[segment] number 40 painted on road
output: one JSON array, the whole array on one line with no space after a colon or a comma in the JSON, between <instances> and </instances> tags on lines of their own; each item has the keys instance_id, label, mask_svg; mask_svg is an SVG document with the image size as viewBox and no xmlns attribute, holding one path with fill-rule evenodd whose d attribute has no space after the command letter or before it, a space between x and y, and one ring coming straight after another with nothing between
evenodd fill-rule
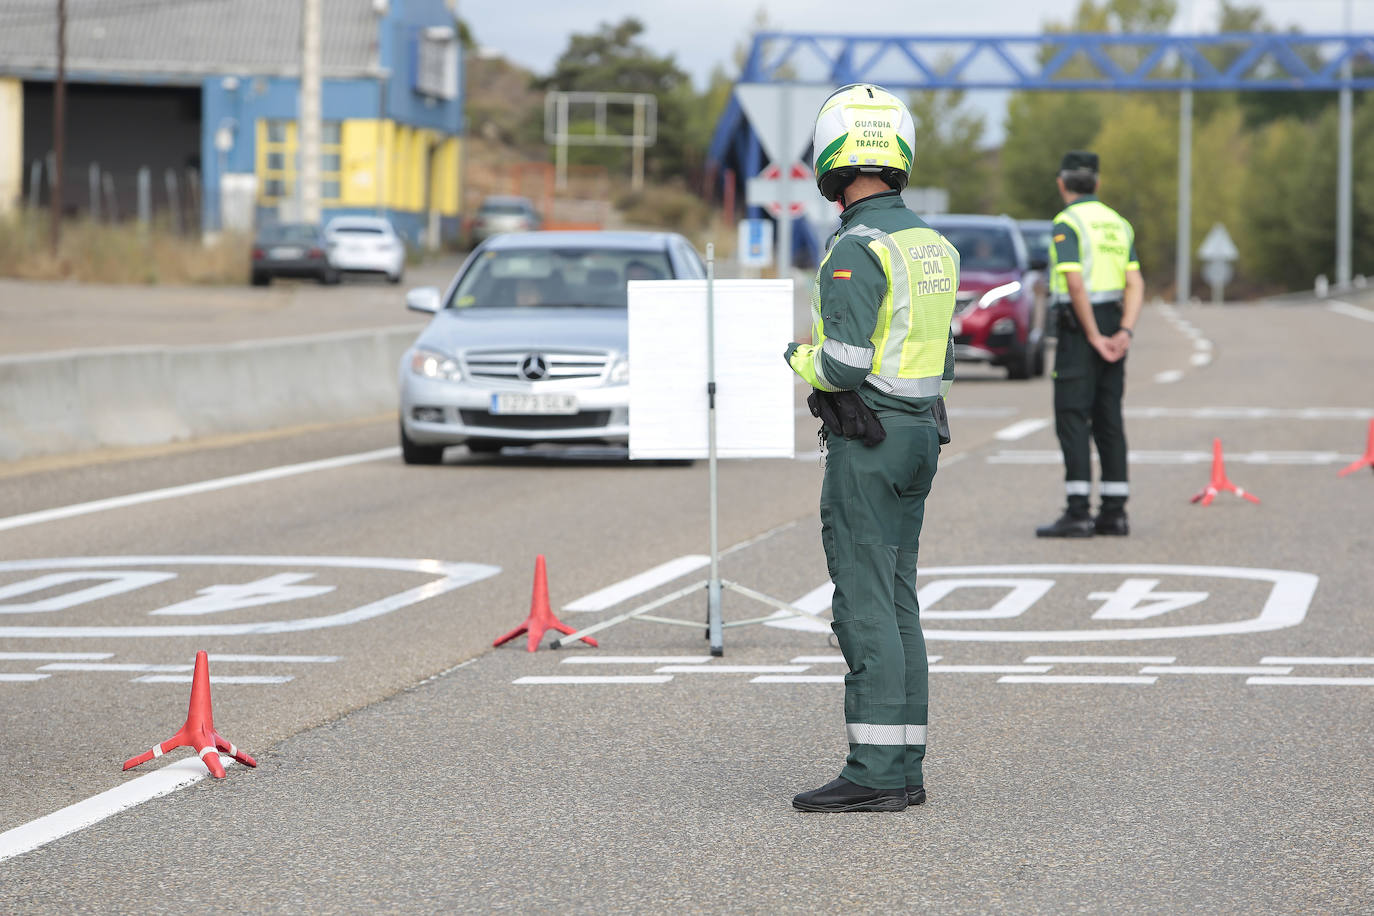
<instances>
[{"instance_id":1,"label":"number 40 painted on road","mask_svg":"<svg viewBox=\"0 0 1374 916\"><path fill-rule=\"evenodd\" d=\"M0 614L55 612L132 591L175 578L175 573L157 571L104 570L51 573L0 587ZM333 585L302 585L296 584L315 576L311 573L282 573L243 584L219 584L200 589L195 597L150 611L149 615L168 615L185 616L211 614L318 596L335 590ZM8 600L51 590L60 586L91 580L97 584L28 602L13 602Z\"/></svg>"}]
</instances>

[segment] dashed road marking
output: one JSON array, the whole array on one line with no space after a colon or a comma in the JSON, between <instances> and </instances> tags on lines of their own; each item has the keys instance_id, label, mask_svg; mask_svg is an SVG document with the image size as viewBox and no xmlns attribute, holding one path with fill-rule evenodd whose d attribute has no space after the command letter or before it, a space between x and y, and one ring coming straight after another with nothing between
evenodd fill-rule
<instances>
[{"instance_id":1,"label":"dashed road marking","mask_svg":"<svg viewBox=\"0 0 1374 916\"><path fill-rule=\"evenodd\" d=\"M998 683L1015 684L1113 684L1146 685L1154 684L1158 679L1153 676L1116 675L1007 675L998 679Z\"/></svg>"},{"instance_id":2,"label":"dashed road marking","mask_svg":"<svg viewBox=\"0 0 1374 916\"><path fill-rule=\"evenodd\" d=\"M47 674L21 673L0 673L0 682L30 682L44 679L51 676Z\"/></svg>"},{"instance_id":3,"label":"dashed road marking","mask_svg":"<svg viewBox=\"0 0 1374 916\"><path fill-rule=\"evenodd\" d=\"M1332 665L1336 666L1353 665L1374 665L1374 657L1354 657L1350 656L1336 657L1301 657L1267 656L1261 659L1261 664L1292 665Z\"/></svg>"},{"instance_id":4,"label":"dashed road marking","mask_svg":"<svg viewBox=\"0 0 1374 916\"><path fill-rule=\"evenodd\" d=\"M72 663L68 662L47 664L39 667L38 671L99 672L105 671L118 672L183 672L192 670L194 665L186 664L153 664L131 663Z\"/></svg>"},{"instance_id":5,"label":"dashed road marking","mask_svg":"<svg viewBox=\"0 0 1374 916\"><path fill-rule=\"evenodd\" d=\"M1019 421L1001 429L994 434L996 439L1003 441L1013 441L1021 439L1049 426L1052 422L1050 418L1038 417Z\"/></svg>"},{"instance_id":6,"label":"dashed road marking","mask_svg":"<svg viewBox=\"0 0 1374 916\"><path fill-rule=\"evenodd\" d=\"M1168 370L1157 373L1154 377L1154 382L1162 384L1170 384L1178 382L1183 378L1185 373L1181 370Z\"/></svg>"},{"instance_id":7,"label":"dashed road marking","mask_svg":"<svg viewBox=\"0 0 1374 916\"><path fill-rule=\"evenodd\" d=\"M983 665L972 664L968 665L931 665L928 670L932 673L959 673L963 674L992 673L1004 674L1025 673L1042 673L1050 671L1052 666L1048 665Z\"/></svg>"},{"instance_id":8,"label":"dashed road marking","mask_svg":"<svg viewBox=\"0 0 1374 916\"><path fill-rule=\"evenodd\" d=\"M1175 656L1028 656L1023 661L1028 664L1170 664L1177 660Z\"/></svg>"},{"instance_id":9,"label":"dashed road marking","mask_svg":"<svg viewBox=\"0 0 1374 916\"><path fill-rule=\"evenodd\" d=\"M656 673L667 674L703 673L708 674L774 674L797 673L807 670L807 665L670 665L655 669Z\"/></svg>"},{"instance_id":10,"label":"dashed road marking","mask_svg":"<svg viewBox=\"0 0 1374 916\"><path fill-rule=\"evenodd\" d=\"M114 653L51 652L0 652L0 661L74 661L107 659L113 657Z\"/></svg>"},{"instance_id":11,"label":"dashed road marking","mask_svg":"<svg viewBox=\"0 0 1374 916\"><path fill-rule=\"evenodd\" d=\"M1248 674L1261 675L1265 674L1278 675L1284 675L1291 672L1292 667L1229 666L1188 666L1166 665L1143 666L1138 673L1145 674L1220 675L1232 674L1230 675Z\"/></svg>"},{"instance_id":12,"label":"dashed road marking","mask_svg":"<svg viewBox=\"0 0 1374 916\"><path fill-rule=\"evenodd\" d=\"M672 675L624 675L622 676L525 676L512 681L518 685L581 685L604 684L661 684L673 680Z\"/></svg>"},{"instance_id":13,"label":"dashed road marking","mask_svg":"<svg viewBox=\"0 0 1374 916\"><path fill-rule=\"evenodd\" d=\"M287 683L293 680L293 675L210 675L209 681L213 685L278 685ZM191 684L192 675L174 675L150 674L132 679L134 683L165 684Z\"/></svg>"},{"instance_id":14,"label":"dashed road marking","mask_svg":"<svg viewBox=\"0 0 1374 916\"><path fill-rule=\"evenodd\" d=\"M844 675L762 675L751 679L750 683L759 684L844 684Z\"/></svg>"},{"instance_id":15,"label":"dashed road marking","mask_svg":"<svg viewBox=\"0 0 1374 916\"><path fill-rule=\"evenodd\" d=\"M1374 686L1374 677L1322 677L1300 676L1255 676L1247 679L1247 685L1279 685L1302 686Z\"/></svg>"},{"instance_id":16,"label":"dashed road marking","mask_svg":"<svg viewBox=\"0 0 1374 916\"><path fill-rule=\"evenodd\" d=\"M293 664L332 663L341 660L340 656L277 655L227 654L220 654L210 653L208 661L215 662L240 663L289 663Z\"/></svg>"},{"instance_id":17,"label":"dashed road marking","mask_svg":"<svg viewBox=\"0 0 1374 916\"><path fill-rule=\"evenodd\" d=\"M591 612L600 611L686 575L709 564L709 557L702 555L687 555L679 557L584 596L564 606L563 610L569 612Z\"/></svg>"},{"instance_id":18,"label":"dashed road marking","mask_svg":"<svg viewBox=\"0 0 1374 916\"><path fill-rule=\"evenodd\" d=\"M1328 300L1327 309L1336 313L1366 321L1374 322L1374 312L1339 300Z\"/></svg>"},{"instance_id":19,"label":"dashed road marking","mask_svg":"<svg viewBox=\"0 0 1374 916\"><path fill-rule=\"evenodd\" d=\"M656 665L679 664L703 664L711 661L712 656L576 656L562 659L562 664L608 664L612 665L635 664Z\"/></svg>"},{"instance_id":20,"label":"dashed road marking","mask_svg":"<svg viewBox=\"0 0 1374 916\"><path fill-rule=\"evenodd\" d=\"M797 656L789 661L793 664L828 664L832 663L845 664L844 656L839 654L829 655ZM935 664L941 660L943 656L935 655L928 655L928 664Z\"/></svg>"}]
</instances>

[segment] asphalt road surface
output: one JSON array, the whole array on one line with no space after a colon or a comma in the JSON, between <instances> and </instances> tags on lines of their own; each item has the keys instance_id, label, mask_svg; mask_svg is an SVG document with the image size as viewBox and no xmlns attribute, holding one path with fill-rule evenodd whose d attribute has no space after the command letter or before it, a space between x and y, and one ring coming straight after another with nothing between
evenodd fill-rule
<instances>
[{"instance_id":1,"label":"asphalt road surface","mask_svg":"<svg viewBox=\"0 0 1374 916\"><path fill-rule=\"evenodd\" d=\"M985 368L962 370L951 400L953 430L927 510L920 584L932 664L928 804L896 814L803 815L789 799L834 777L844 757L840 653L812 624L727 628L724 657L711 658L700 627L629 621L599 633L600 646L526 652L523 638L493 651L490 643L526 617L536 556L545 556L553 609L573 626L595 622L698 580L707 543L707 467L636 463L599 451L479 457L454 448L441 468L404 467L395 451L394 420L248 437L88 463L26 464L0 481L0 909L11 912L240 910L245 912L468 911L1366 912L1374 910L1374 605L1374 473L1337 474L1363 452L1374 405L1374 309L1351 306L1147 307L1130 359L1127 404L1132 463L1131 537L1057 542L1032 537L1063 505L1048 381L1012 382ZM722 462L720 512L723 576L823 613L828 605L816 507L821 474L813 429L798 387L797 459ZM121 762L173 734L185 717L192 659L210 652L216 728L259 761L213 781L187 749L123 774ZM1206 509L1188 500L1209 481L1212 439L1223 440L1229 478L1263 500L1258 506L1224 492ZM726 621L765 616L771 609L727 593ZM660 611L696 623L705 613L702 593Z\"/></svg>"}]
</instances>

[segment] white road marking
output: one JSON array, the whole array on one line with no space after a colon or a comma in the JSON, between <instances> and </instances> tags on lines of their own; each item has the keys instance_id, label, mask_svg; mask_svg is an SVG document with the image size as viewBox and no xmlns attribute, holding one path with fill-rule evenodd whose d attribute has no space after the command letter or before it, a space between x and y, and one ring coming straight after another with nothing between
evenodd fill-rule
<instances>
[{"instance_id":1,"label":"white road marking","mask_svg":"<svg viewBox=\"0 0 1374 916\"><path fill-rule=\"evenodd\" d=\"M1028 674L1037 673L1043 673L1051 670L1051 665L933 665L928 669L932 673L990 673L1007 674L1024 673Z\"/></svg>"},{"instance_id":2,"label":"white road marking","mask_svg":"<svg viewBox=\"0 0 1374 916\"><path fill-rule=\"evenodd\" d=\"M1265 657L1261 659L1261 664L1292 665L1374 665L1374 657Z\"/></svg>"},{"instance_id":3,"label":"white road marking","mask_svg":"<svg viewBox=\"0 0 1374 916\"><path fill-rule=\"evenodd\" d=\"M789 660L793 664L827 664L831 663L844 664L845 662L843 655L835 654L837 655L825 655L799 656ZM927 660L930 665L940 661L943 656L935 655L929 655Z\"/></svg>"},{"instance_id":4,"label":"white road marking","mask_svg":"<svg viewBox=\"0 0 1374 916\"><path fill-rule=\"evenodd\" d=\"M708 656L575 656L562 659L562 664L651 664L655 665L672 664L703 664L710 661L712 657Z\"/></svg>"},{"instance_id":5,"label":"white road marking","mask_svg":"<svg viewBox=\"0 0 1374 916\"><path fill-rule=\"evenodd\" d=\"M191 664L151 664L129 663L79 663L55 663L39 666L38 671L83 671L87 672L108 671L133 672L181 672L194 670Z\"/></svg>"},{"instance_id":6,"label":"white road marking","mask_svg":"<svg viewBox=\"0 0 1374 916\"><path fill-rule=\"evenodd\" d=\"M1007 675L998 679L998 683L1035 684L1154 684L1158 678L1151 676L1123 676L1105 675L1101 676L1085 675Z\"/></svg>"},{"instance_id":7,"label":"white road marking","mask_svg":"<svg viewBox=\"0 0 1374 916\"><path fill-rule=\"evenodd\" d=\"M1173 656L1102 656L1028 656L1023 661L1028 664L1075 664L1172 664L1177 658Z\"/></svg>"},{"instance_id":8,"label":"white road marking","mask_svg":"<svg viewBox=\"0 0 1374 916\"><path fill-rule=\"evenodd\" d=\"M212 653L208 656L210 662L255 663L330 663L339 661L341 656L278 655L227 654L220 654Z\"/></svg>"},{"instance_id":9,"label":"white road marking","mask_svg":"<svg viewBox=\"0 0 1374 916\"><path fill-rule=\"evenodd\" d=\"M145 774L99 794L0 834L0 861L10 859L99 822L117 813L199 782L209 774L201 758L193 756ZM232 757L220 756L225 768L233 765Z\"/></svg>"},{"instance_id":10,"label":"white road marking","mask_svg":"<svg viewBox=\"0 0 1374 916\"><path fill-rule=\"evenodd\" d=\"M308 462L275 467L258 471L76 504L18 515L0 519L0 531L6 530L157 501L171 499L244 485L397 457L400 451L398 446Z\"/></svg>"},{"instance_id":11,"label":"white road marking","mask_svg":"<svg viewBox=\"0 0 1374 916\"><path fill-rule=\"evenodd\" d=\"M287 675L276 676L260 675L210 675L210 684L245 685L275 685L287 683L293 680L293 676ZM191 675L172 675L150 674L132 679L132 682L143 683L166 683L189 684L193 681Z\"/></svg>"},{"instance_id":12,"label":"white road marking","mask_svg":"<svg viewBox=\"0 0 1374 916\"><path fill-rule=\"evenodd\" d=\"M113 653L49 652L0 652L0 661L27 661L32 660L55 661L71 661L107 659L113 657Z\"/></svg>"},{"instance_id":13,"label":"white road marking","mask_svg":"<svg viewBox=\"0 0 1374 916\"><path fill-rule=\"evenodd\" d=\"M1140 674L1176 674L1199 675L1250 674L1259 675L1264 674L1285 675L1291 672L1292 667L1219 666L1145 666L1140 669Z\"/></svg>"},{"instance_id":14,"label":"white road marking","mask_svg":"<svg viewBox=\"0 0 1374 916\"><path fill-rule=\"evenodd\" d=\"M50 677L50 675L46 674L16 673L0 673L0 682L28 682L40 680Z\"/></svg>"},{"instance_id":15,"label":"white road marking","mask_svg":"<svg viewBox=\"0 0 1374 916\"><path fill-rule=\"evenodd\" d=\"M1004 441L1015 441L1023 438L1049 426L1052 422L1050 418L1038 417L1019 421L999 430L994 434L996 439Z\"/></svg>"},{"instance_id":16,"label":"white road marking","mask_svg":"<svg viewBox=\"0 0 1374 916\"><path fill-rule=\"evenodd\" d=\"M519 685L577 685L600 684L660 684L673 680L672 675L625 675L623 676L527 676L516 679L513 683Z\"/></svg>"},{"instance_id":17,"label":"white road marking","mask_svg":"<svg viewBox=\"0 0 1374 916\"><path fill-rule=\"evenodd\" d=\"M1190 357L1190 364L1196 367L1201 367L1209 365L1212 361L1212 356L1210 351L1200 351L1193 353Z\"/></svg>"},{"instance_id":18,"label":"white road marking","mask_svg":"<svg viewBox=\"0 0 1374 916\"><path fill-rule=\"evenodd\" d=\"M670 665L655 669L656 673L667 674L695 673L716 674L773 674L798 673L807 670L808 666L804 665Z\"/></svg>"},{"instance_id":19,"label":"white road marking","mask_svg":"<svg viewBox=\"0 0 1374 916\"><path fill-rule=\"evenodd\" d=\"M1258 676L1247 678L1246 685L1284 685L1307 686L1374 686L1374 677L1319 677L1297 676Z\"/></svg>"},{"instance_id":20,"label":"white road marking","mask_svg":"<svg viewBox=\"0 0 1374 916\"><path fill-rule=\"evenodd\" d=\"M1154 382L1162 384L1168 384L1175 383L1184 378L1185 373L1181 370L1171 370L1161 371L1154 376Z\"/></svg>"},{"instance_id":21,"label":"white road marking","mask_svg":"<svg viewBox=\"0 0 1374 916\"><path fill-rule=\"evenodd\" d=\"M1227 452L1224 459L1230 464L1269 465L1302 465L1319 466L1348 463L1361 456L1328 451L1260 451L1256 452ZM1131 465L1190 465L1209 464L1213 459L1211 452L1198 451L1130 450L1129 461ZM1042 450L1003 450L986 458L988 464L1039 465L1060 465L1063 459L1060 451Z\"/></svg>"},{"instance_id":22,"label":"white road marking","mask_svg":"<svg viewBox=\"0 0 1374 916\"><path fill-rule=\"evenodd\" d=\"M376 569L439 576L425 584L346 611L320 617L246 623L140 626L0 626L0 638L69 638L264 635L312 630L348 625L384 615L498 574L501 567L472 563L451 563L437 560L322 556L279 556L210 555L204 556L133 556L49 558L0 562L0 572L71 568L133 567L165 565L307 566L352 569Z\"/></svg>"},{"instance_id":23,"label":"white road marking","mask_svg":"<svg viewBox=\"0 0 1374 916\"><path fill-rule=\"evenodd\" d=\"M564 612L591 612L600 611L686 575L709 564L709 557L702 555L686 555L664 563L577 599L563 607Z\"/></svg>"},{"instance_id":24,"label":"white road marking","mask_svg":"<svg viewBox=\"0 0 1374 916\"><path fill-rule=\"evenodd\" d=\"M1355 306L1338 300L1328 300L1327 305L1328 310L1347 316L1367 321L1374 322L1374 311Z\"/></svg>"},{"instance_id":25,"label":"white road marking","mask_svg":"<svg viewBox=\"0 0 1374 916\"><path fill-rule=\"evenodd\" d=\"M1252 407L1205 407L1189 408L1167 407L1129 407L1124 410L1126 419L1175 419L1230 420L1290 419L1305 420L1354 420L1374 418L1374 409L1355 407L1316 407L1294 408Z\"/></svg>"},{"instance_id":26,"label":"white road marking","mask_svg":"<svg viewBox=\"0 0 1374 916\"><path fill-rule=\"evenodd\" d=\"M844 675L762 675L751 679L750 683L785 684L844 684Z\"/></svg>"}]
</instances>

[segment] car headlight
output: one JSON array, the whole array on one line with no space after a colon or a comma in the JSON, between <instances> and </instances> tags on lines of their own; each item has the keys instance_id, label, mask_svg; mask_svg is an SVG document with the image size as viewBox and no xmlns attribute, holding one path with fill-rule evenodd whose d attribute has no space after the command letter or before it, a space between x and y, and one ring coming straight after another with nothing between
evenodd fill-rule
<instances>
[{"instance_id":1,"label":"car headlight","mask_svg":"<svg viewBox=\"0 0 1374 916\"><path fill-rule=\"evenodd\" d=\"M613 384L624 384L629 382L629 364L627 356L621 356L613 365L608 377L608 381Z\"/></svg>"},{"instance_id":2,"label":"car headlight","mask_svg":"<svg viewBox=\"0 0 1374 916\"><path fill-rule=\"evenodd\" d=\"M994 288L985 293L979 300L978 307L985 309L1004 299L1019 293L1023 285L1018 281L1013 281Z\"/></svg>"},{"instance_id":3,"label":"car headlight","mask_svg":"<svg viewBox=\"0 0 1374 916\"><path fill-rule=\"evenodd\" d=\"M424 349L418 349L412 354L410 366L413 373L426 378L450 381L459 381L462 377L456 360L441 353Z\"/></svg>"}]
</instances>

